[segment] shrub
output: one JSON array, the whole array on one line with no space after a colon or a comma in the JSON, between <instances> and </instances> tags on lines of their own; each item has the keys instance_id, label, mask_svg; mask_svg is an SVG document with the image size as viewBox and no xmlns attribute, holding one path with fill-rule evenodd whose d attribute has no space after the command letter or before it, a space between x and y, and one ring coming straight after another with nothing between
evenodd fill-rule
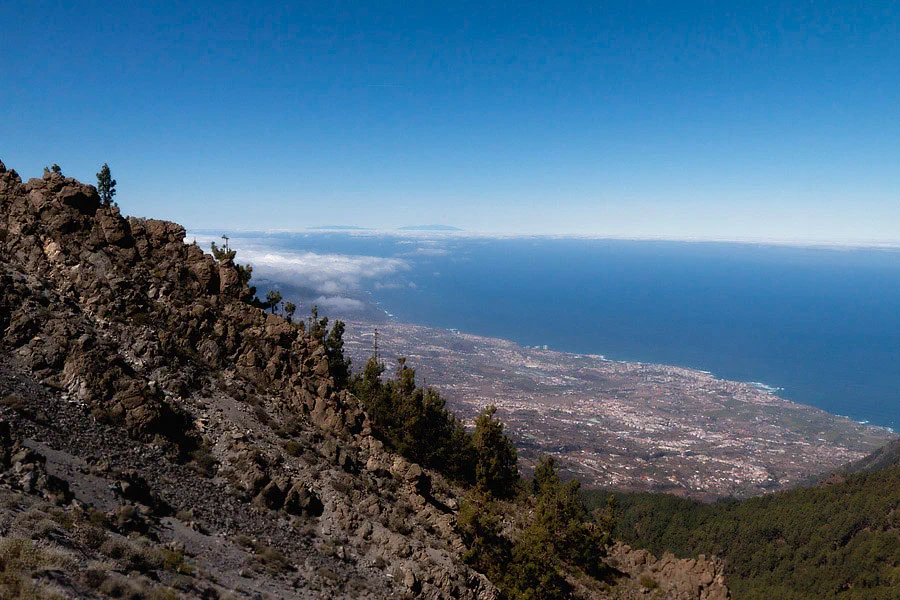
<instances>
[{"instance_id":1,"label":"shrub","mask_svg":"<svg viewBox=\"0 0 900 600\"><path fill-rule=\"evenodd\" d=\"M189 454L190 458L190 466L195 472L208 477L214 476L217 470L218 462L212 453L209 442L205 441Z\"/></svg>"},{"instance_id":2,"label":"shrub","mask_svg":"<svg viewBox=\"0 0 900 600\"><path fill-rule=\"evenodd\" d=\"M293 440L291 440L286 443L284 447L287 454L291 456L296 457L300 456L303 452L303 446L299 443Z\"/></svg>"},{"instance_id":3,"label":"shrub","mask_svg":"<svg viewBox=\"0 0 900 600\"><path fill-rule=\"evenodd\" d=\"M659 583L653 578L648 574L642 574L639 578L639 584L643 587L649 590L654 590L659 588Z\"/></svg>"},{"instance_id":4,"label":"shrub","mask_svg":"<svg viewBox=\"0 0 900 600\"><path fill-rule=\"evenodd\" d=\"M79 525L74 532L75 539L91 549L96 550L102 547L107 539L107 534L102 528L91 525Z\"/></svg>"},{"instance_id":5,"label":"shrub","mask_svg":"<svg viewBox=\"0 0 900 600\"><path fill-rule=\"evenodd\" d=\"M27 410L28 406L27 402L22 397L15 394L10 394L3 397L0 401L3 405L18 412L23 412Z\"/></svg>"},{"instance_id":6,"label":"shrub","mask_svg":"<svg viewBox=\"0 0 900 600\"><path fill-rule=\"evenodd\" d=\"M157 550L161 557L162 561L162 569L183 575L192 575L194 571L193 567L186 563L184 554L179 550L174 550L163 548Z\"/></svg>"},{"instance_id":7,"label":"shrub","mask_svg":"<svg viewBox=\"0 0 900 600\"><path fill-rule=\"evenodd\" d=\"M71 554L60 549L48 549L37 546L31 540L17 537L0 538L0 597L11 600L52 599L63 597L49 588L34 583L31 578L33 573L40 570L73 569L77 563Z\"/></svg>"}]
</instances>

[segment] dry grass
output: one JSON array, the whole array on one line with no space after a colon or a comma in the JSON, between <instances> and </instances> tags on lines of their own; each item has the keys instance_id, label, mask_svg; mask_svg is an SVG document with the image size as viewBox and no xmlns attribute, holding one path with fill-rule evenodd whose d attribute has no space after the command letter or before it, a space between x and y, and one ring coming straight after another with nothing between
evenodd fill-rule
<instances>
[{"instance_id":1,"label":"dry grass","mask_svg":"<svg viewBox=\"0 0 900 600\"><path fill-rule=\"evenodd\" d=\"M77 567L78 561L71 553L60 548L43 546L30 539L18 537L0 538L0 597L9 600L30 600L63 598L62 593L52 587L35 580L35 576L44 571L54 570L71 571Z\"/></svg>"}]
</instances>

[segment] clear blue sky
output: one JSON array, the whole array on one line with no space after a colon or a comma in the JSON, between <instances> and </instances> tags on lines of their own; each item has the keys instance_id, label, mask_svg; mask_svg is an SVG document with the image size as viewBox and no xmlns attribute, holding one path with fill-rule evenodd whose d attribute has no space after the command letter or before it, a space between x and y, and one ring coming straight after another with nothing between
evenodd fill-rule
<instances>
[{"instance_id":1,"label":"clear blue sky","mask_svg":"<svg viewBox=\"0 0 900 600\"><path fill-rule=\"evenodd\" d=\"M119 202L125 212L174 219L194 228L299 228L327 224L351 224L381 228L436 222L490 232L837 241L900 240L900 2L394 2L360 2L267 3L263 2L0 2L4 24L0 45L0 159L26 176L38 176L43 166L57 161L67 173L92 182L100 164L108 161L119 184Z\"/></svg>"}]
</instances>

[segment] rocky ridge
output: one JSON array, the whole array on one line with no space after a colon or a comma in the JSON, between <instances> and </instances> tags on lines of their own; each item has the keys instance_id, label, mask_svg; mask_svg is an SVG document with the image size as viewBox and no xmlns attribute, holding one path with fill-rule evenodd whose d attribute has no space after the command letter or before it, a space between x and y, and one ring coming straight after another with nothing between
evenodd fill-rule
<instances>
[{"instance_id":1,"label":"rocky ridge","mask_svg":"<svg viewBox=\"0 0 900 600\"><path fill-rule=\"evenodd\" d=\"M487 579L461 562L462 542L454 526L459 491L441 477L389 452L372 436L368 419L355 397L335 387L324 348L295 325L252 304L252 292L232 260L218 261L184 240L185 229L170 222L122 216L116 207L102 204L95 188L53 172L27 182L0 163L0 433L3 444L0 485L7 496L0 531L3 540L21 540L16 557L29 539L68 566L34 571L21 583L60 597L104 597L141 579L151 594L193 597L347 597L496 598L499 593ZM50 532L20 527L27 514L58 523ZM701 586L707 595L669 597L725 597L725 585L713 577ZM715 563L701 561L690 568L715 572ZM638 567L624 560L623 576ZM90 580L66 573L90 573Z\"/></svg>"}]
</instances>

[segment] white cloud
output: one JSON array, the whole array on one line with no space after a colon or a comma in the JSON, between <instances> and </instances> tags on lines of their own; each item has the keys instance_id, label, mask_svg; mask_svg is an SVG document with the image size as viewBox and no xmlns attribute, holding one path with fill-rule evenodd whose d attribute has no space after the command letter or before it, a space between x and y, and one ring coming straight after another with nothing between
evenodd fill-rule
<instances>
[{"instance_id":1,"label":"white cloud","mask_svg":"<svg viewBox=\"0 0 900 600\"><path fill-rule=\"evenodd\" d=\"M450 254L449 250L445 248L430 248L420 247L414 252L409 255L426 256L445 256Z\"/></svg>"},{"instance_id":2,"label":"white cloud","mask_svg":"<svg viewBox=\"0 0 900 600\"><path fill-rule=\"evenodd\" d=\"M396 243L401 244L410 244L415 243L417 247L401 254L400 256L415 258L416 257L432 257L445 256L450 254L450 250L446 246L446 242L442 240L434 240L424 239L413 242L404 240Z\"/></svg>"},{"instance_id":3,"label":"white cloud","mask_svg":"<svg viewBox=\"0 0 900 600\"><path fill-rule=\"evenodd\" d=\"M325 311L342 312L347 312L360 311L365 308L365 304L361 301L356 299L339 296L320 296L314 301L317 306Z\"/></svg>"},{"instance_id":4,"label":"white cloud","mask_svg":"<svg viewBox=\"0 0 900 600\"><path fill-rule=\"evenodd\" d=\"M401 259L371 256L273 250L265 241L257 238L235 238L230 239L230 247L238 251L237 262L253 266L253 276L288 285L292 285L308 289L330 301L349 300L346 296L359 292L366 281L376 281L390 277L410 268L409 262ZM222 242L216 236L188 235L188 241L196 238L201 247L208 248L211 241Z\"/></svg>"}]
</instances>

